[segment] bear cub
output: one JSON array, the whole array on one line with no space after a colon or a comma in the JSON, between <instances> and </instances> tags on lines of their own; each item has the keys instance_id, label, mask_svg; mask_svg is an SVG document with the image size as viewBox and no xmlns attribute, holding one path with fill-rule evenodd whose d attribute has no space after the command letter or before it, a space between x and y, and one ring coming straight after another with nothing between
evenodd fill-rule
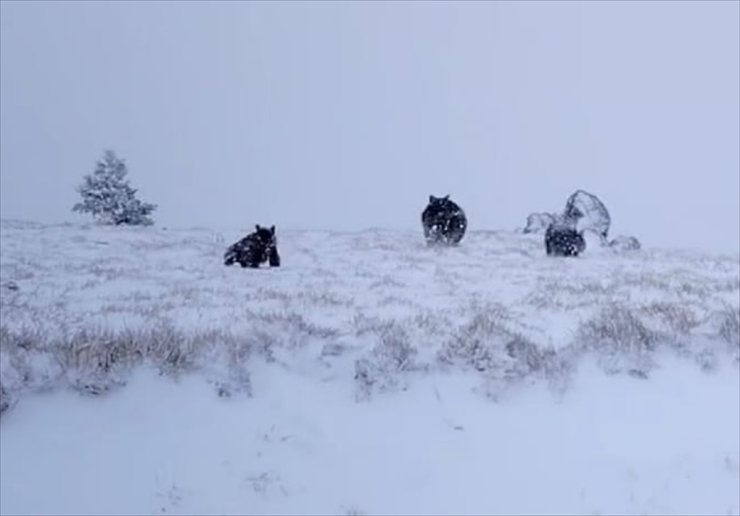
<instances>
[{"instance_id":1,"label":"bear cub","mask_svg":"<svg viewBox=\"0 0 740 516\"><path fill-rule=\"evenodd\" d=\"M465 233L467 226L467 219L463 210L454 202L449 199L449 195L440 198L430 195L429 198L429 203L422 213L422 223L425 239L428 245L457 245L462 239Z\"/></svg>"},{"instance_id":2,"label":"bear cub","mask_svg":"<svg viewBox=\"0 0 740 516\"><path fill-rule=\"evenodd\" d=\"M555 224L550 224L546 230L545 237L546 254L549 256L577 256L585 250L586 246L585 240L582 234L571 227Z\"/></svg>"},{"instance_id":3,"label":"bear cub","mask_svg":"<svg viewBox=\"0 0 740 516\"><path fill-rule=\"evenodd\" d=\"M255 225L256 231L248 235L230 246L224 254L224 264L228 266L237 262L243 267L257 268L263 263L268 262L271 267L280 267L280 257L278 253L274 225L269 228L262 227L259 225Z\"/></svg>"}]
</instances>

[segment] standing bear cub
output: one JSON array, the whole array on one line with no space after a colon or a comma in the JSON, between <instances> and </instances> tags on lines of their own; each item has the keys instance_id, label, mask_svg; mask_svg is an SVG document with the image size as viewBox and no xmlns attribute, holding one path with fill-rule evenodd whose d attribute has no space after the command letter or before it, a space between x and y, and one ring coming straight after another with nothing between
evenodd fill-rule
<instances>
[{"instance_id":1,"label":"standing bear cub","mask_svg":"<svg viewBox=\"0 0 740 516\"><path fill-rule=\"evenodd\" d=\"M271 226L269 229L256 225L256 231L252 233L230 246L224 254L224 264L228 266L237 262L243 267L257 268L263 263L268 262L271 267L280 267L280 257L278 253L275 232L275 225Z\"/></svg>"},{"instance_id":2,"label":"standing bear cub","mask_svg":"<svg viewBox=\"0 0 740 516\"><path fill-rule=\"evenodd\" d=\"M429 203L422 213L422 223L424 232L424 236L428 245L457 245L462 239L465 233L467 226L467 220L464 211L454 202L449 199L449 195L439 198L429 195Z\"/></svg>"}]
</instances>

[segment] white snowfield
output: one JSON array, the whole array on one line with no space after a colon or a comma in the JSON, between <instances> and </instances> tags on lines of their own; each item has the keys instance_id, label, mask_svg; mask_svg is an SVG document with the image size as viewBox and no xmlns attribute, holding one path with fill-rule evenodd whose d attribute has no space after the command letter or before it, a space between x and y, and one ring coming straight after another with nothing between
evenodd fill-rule
<instances>
[{"instance_id":1,"label":"white snowfield","mask_svg":"<svg viewBox=\"0 0 740 516\"><path fill-rule=\"evenodd\" d=\"M0 226L0 514L740 514L740 256L646 248L622 253L592 244L580 258L546 258L542 235L470 230L458 248L427 249L420 231L369 230L356 233L276 230L283 267L257 270L223 266L223 251L252 228L225 230L44 225L6 220Z\"/></svg>"}]
</instances>

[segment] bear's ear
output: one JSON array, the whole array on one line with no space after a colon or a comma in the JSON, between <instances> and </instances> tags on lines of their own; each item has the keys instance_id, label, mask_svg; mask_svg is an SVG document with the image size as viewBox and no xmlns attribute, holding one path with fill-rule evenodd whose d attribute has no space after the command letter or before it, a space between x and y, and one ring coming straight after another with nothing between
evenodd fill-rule
<instances>
[{"instance_id":1,"label":"bear's ear","mask_svg":"<svg viewBox=\"0 0 740 516\"><path fill-rule=\"evenodd\" d=\"M429 202L432 203L437 199L432 195L430 195L429 198Z\"/></svg>"},{"instance_id":2,"label":"bear's ear","mask_svg":"<svg viewBox=\"0 0 740 516\"><path fill-rule=\"evenodd\" d=\"M449 200L450 195L448 194L442 199L446 201Z\"/></svg>"},{"instance_id":3,"label":"bear's ear","mask_svg":"<svg viewBox=\"0 0 740 516\"><path fill-rule=\"evenodd\" d=\"M259 224L256 224L255 227L257 231L261 231L259 230L261 229Z\"/></svg>"},{"instance_id":4,"label":"bear's ear","mask_svg":"<svg viewBox=\"0 0 740 516\"><path fill-rule=\"evenodd\" d=\"M273 224L270 229L271 234L274 235L275 233L275 227Z\"/></svg>"}]
</instances>

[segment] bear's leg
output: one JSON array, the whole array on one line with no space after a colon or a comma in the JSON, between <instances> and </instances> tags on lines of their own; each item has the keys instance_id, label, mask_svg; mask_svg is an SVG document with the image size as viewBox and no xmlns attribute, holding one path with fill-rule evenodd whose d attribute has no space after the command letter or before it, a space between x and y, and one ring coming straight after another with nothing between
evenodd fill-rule
<instances>
[{"instance_id":1,"label":"bear's leg","mask_svg":"<svg viewBox=\"0 0 740 516\"><path fill-rule=\"evenodd\" d=\"M279 267L280 265L280 257L276 248L272 248L269 257L269 265L272 267Z\"/></svg>"}]
</instances>

